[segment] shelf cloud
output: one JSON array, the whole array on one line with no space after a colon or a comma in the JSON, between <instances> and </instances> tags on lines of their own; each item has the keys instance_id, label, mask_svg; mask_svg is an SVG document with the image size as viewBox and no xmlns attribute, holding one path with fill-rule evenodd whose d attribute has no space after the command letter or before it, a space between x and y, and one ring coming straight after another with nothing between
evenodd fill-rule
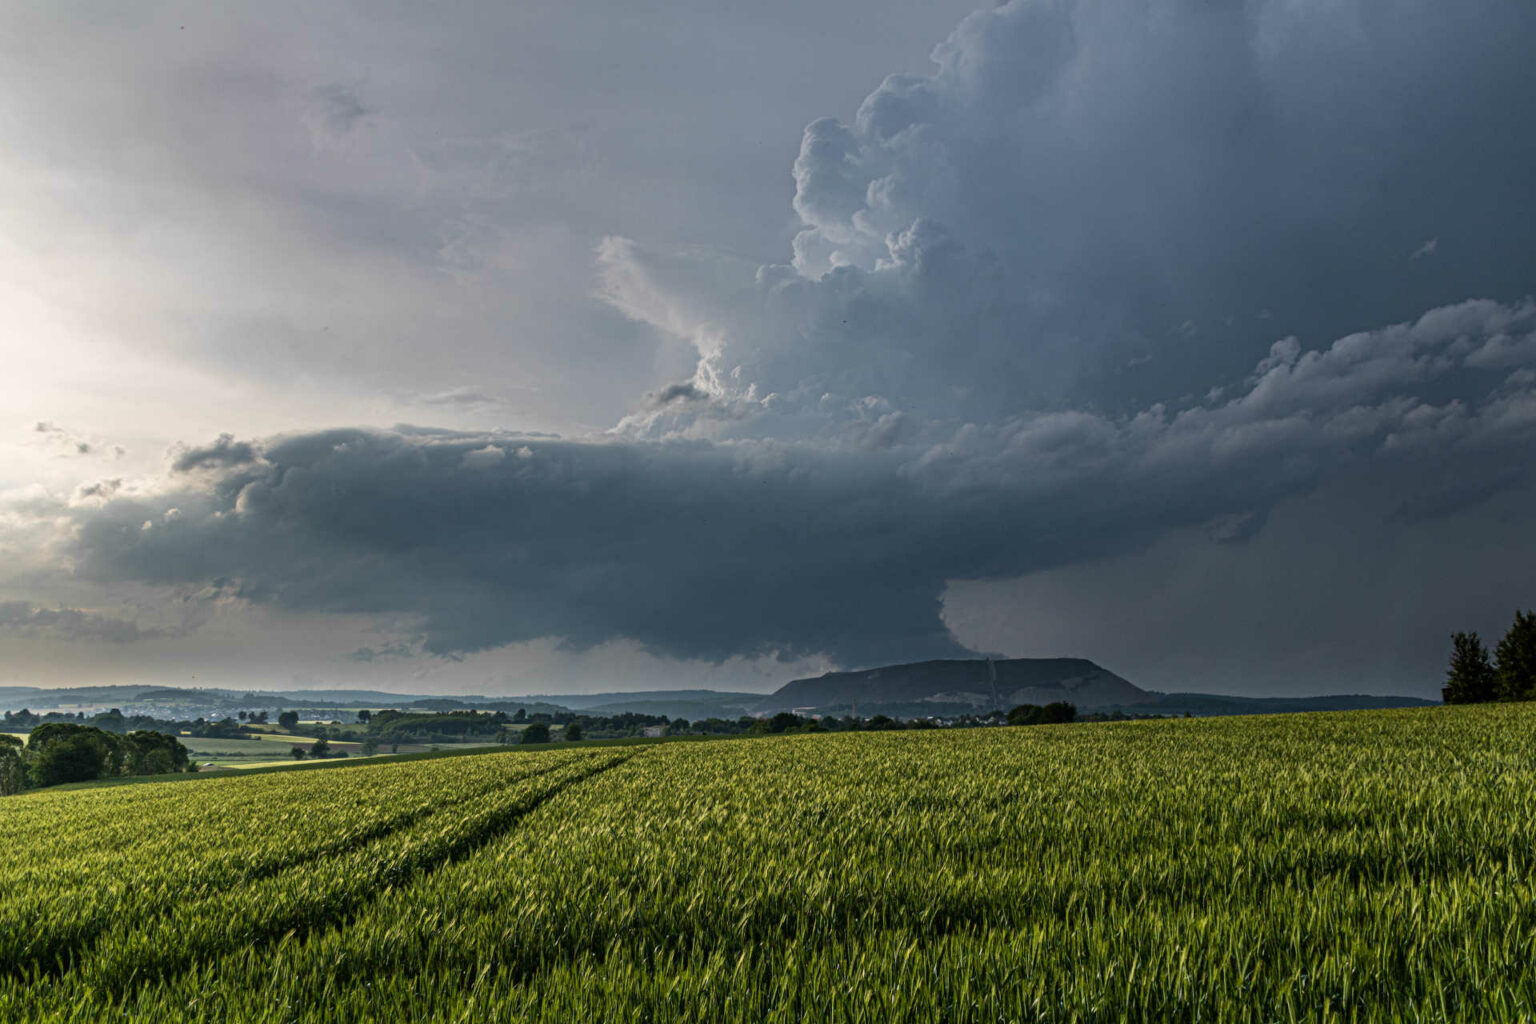
<instances>
[{"instance_id":1,"label":"shelf cloud","mask_svg":"<svg viewBox=\"0 0 1536 1024\"><path fill-rule=\"evenodd\" d=\"M77 507L73 558L86 577L183 586L227 579L242 598L295 610L378 613L412 618L420 651L449 656L550 636L579 649L624 636L664 656L718 660L739 654L828 654L845 663L961 653L941 619L941 597L949 580L1016 576L1141 549L1174 528L1203 527L1215 542L1236 543L1254 535L1275 503L1367 466L1395 471L1405 500L1422 515L1447 512L1512 484L1506 467L1529 460L1536 437L1536 376L1523 367L1536 356L1536 305L1479 301L1432 311L1414 322L1341 338L1326 349L1304 353L1290 338L1275 344L1238 393L1225 401L1112 417L1077 411L1030 414L956 428L940 441L917 440L876 450L803 440L557 440L459 432L336 430L192 451L229 453L223 459L179 457L162 491Z\"/></svg>"}]
</instances>

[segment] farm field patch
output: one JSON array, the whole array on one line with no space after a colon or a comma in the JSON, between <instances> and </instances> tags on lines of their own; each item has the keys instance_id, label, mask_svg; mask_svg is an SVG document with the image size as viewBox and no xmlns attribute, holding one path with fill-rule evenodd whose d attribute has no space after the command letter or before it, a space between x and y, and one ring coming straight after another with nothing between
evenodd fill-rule
<instances>
[{"instance_id":1,"label":"farm field patch","mask_svg":"<svg viewBox=\"0 0 1536 1024\"><path fill-rule=\"evenodd\" d=\"M249 739L178 737L195 762L221 767L255 767L292 760L290 752L293 745L308 749L315 741L315 737L283 734L262 734ZM380 744L380 753L418 753L433 750L467 750L485 749L489 744L444 744ZM333 752L344 752L353 757L362 755L362 744L356 741L331 739L327 741Z\"/></svg>"},{"instance_id":2,"label":"farm field patch","mask_svg":"<svg viewBox=\"0 0 1536 1024\"><path fill-rule=\"evenodd\" d=\"M11 1020L359 1021L1057 1021L1522 1020L1536 1011L1536 706L1500 705L1331 714L834 735L528 752L24 795L0 803L0 1018Z\"/></svg>"}]
</instances>

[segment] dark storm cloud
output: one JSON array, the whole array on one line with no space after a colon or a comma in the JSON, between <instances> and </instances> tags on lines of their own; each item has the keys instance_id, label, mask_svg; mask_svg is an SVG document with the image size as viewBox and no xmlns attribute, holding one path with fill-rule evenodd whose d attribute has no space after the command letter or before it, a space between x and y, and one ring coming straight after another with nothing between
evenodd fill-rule
<instances>
[{"instance_id":1,"label":"dark storm cloud","mask_svg":"<svg viewBox=\"0 0 1536 1024\"><path fill-rule=\"evenodd\" d=\"M261 463L227 470L209 485L147 500L121 500L82 518L77 549L85 575L166 583L235 577L241 597L295 609L419 615L423 649L442 656L551 635L579 648L624 635L670 655L723 658L742 651L839 649L859 658L898 637L903 648L937 654L956 650L937 618L938 600L930 557L906 549L937 509L908 495L891 467L866 467L772 446L735 451L688 443L640 446L543 441L520 445L497 438L341 431L270 442ZM871 533L863 521L876 506L894 501L909 502L914 526ZM465 459L499 441L527 453L467 467Z\"/></svg>"},{"instance_id":2,"label":"dark storm cloud","mask_svg":"<svg viewBox=\"0 0 1536 1024\"><path fill-rule=\"evenodd\" d=\"M1258 534L1241 543L1214 543L1201 531L1175 531L1142 552L1051 570L1016 579L959 584L946 592L945 617L958 638L980 649L1025 652L1040 656L1084 653L1150 689L1303 695L1322 692L1439 695L1452 630L1473 629L1496 639L1508 627L1512 610L1530 606L1536 551L1530 543L1530 510L1536 495L1532 480L1457 512L1409 520L1392 515L1394 500L1415 488L1401 477L1426 468L1412 463L1393 466L1363 464L1317 492L1275 508Z\"/></svg>"},{"instance_id":3,"label":"dark storm cloud","mask_svg":"<svg viewBox=\"0 0 1536 1024\"><path fill-rule=\"evenodd\" d=\"M1151 408L1127 419L1058 412L959 429L941 445L843 449L775 441L587 443L447 432L331 431L269 441L256 461L226 465L196 485L77 510L77 570L86 577L183 585L228 578L247 600L293 609L415 617L423 651L449 656L546 636L580 649L624 636L659 654L719 660L739 653L828 654L847 664L958 653L938 613L949 580L1014 576L1144 548L1173 528L1202 527L1217 541L1250 539L1273 504L1365 467L1394 469L1406 502L1451 466L1489 481L1531 458L1536 437L1536 387L1514 362L1536 356L1536 307L1477 302L1434 312L1413 323L1344 338L1320 353L1278 343L1238 396L1222 404ZM1446 386L1456 394L1436 403L1417 395Z\"/></svg>"},{"instance_id":4,"label":"dark storm cloud","mask_svg":"<svg viewBox=\"0 0 1536 1024\"><path fill-rule=\"evenodd\" d=\"M1508 0L1446 5L1435 0L1349 0L1319 5L1270 0L1215 4L1185 0L1018 0L968 17L936 51L933 74L889 77L846 123L824 118L807 127L794 168L799 231L793 267L764 267L754 288L727 295L639 248L606 251L611 297L627 313L694 339L701 356L699 378L718 396L750 395L818 407L875 395L923 417L993 419L1027 408L1136 409L1246 372L1278 336L1295 335L1304 348L1479 295L1514 301L1536 289L1536 130L1536 5Z\"/></svg>"}]
</instances>

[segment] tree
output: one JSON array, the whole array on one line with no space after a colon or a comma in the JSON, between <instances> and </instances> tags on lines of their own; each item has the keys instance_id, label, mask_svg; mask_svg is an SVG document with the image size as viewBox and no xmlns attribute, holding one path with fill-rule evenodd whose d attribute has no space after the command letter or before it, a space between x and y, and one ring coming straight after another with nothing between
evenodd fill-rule
<instances>
[{"instance_id":1,"label":"tree","mask_svg":"<svg viewBox=\"0 0 1536 1024\"><path fill-rule=\"evenodd\" d=\"M575 721L571 721L565 725L563 732L564 740L572 742L582 740L582 729L580 723Z\"/></svg>"},{"instance_id":2,"label":"tree","mask_svg":"<svg viewBox=\"0 0 1536 1024\"><path fill-rule=\"evenodd\" d=\"M125 731L124 724L124 717L120 709L114 707L108 711L94 715L91 719L91 725L102 730L119 734Z\"/></svg>"},{"instance_id":3,"label":"tree","mask_svg":"<svg viewBox=\"0 0 1536 1024\"><path fill-rule=\"evenodd\" d=\"M521 742L525 744L536 743L548 743L550 739L550 733L548 725L542 722L535 722L526 726L522 733Z\"/></svg>"},{"instance_id":4,"label":"tree","mask_svg":"<svg viewBox=\"0 0 1536 1024\"><path fill-rule=\"evenodd\" d=\"M160 774L191 769L186 748L173 736L158 732L138 730L122 734L72 722L53 722L41 725L32 731L24 751L13 740L0 744L0 793L15 792L30 783L41 786L87 781L107 776Z\"/></svg>"},{"instance_id":5,"label":"tree","mask_svg":"<svg viewBox=\"0 0 1536 1024\"><path fill-rule=\"evenodd\" d=\"M6 711L3 717L7 728L20 731L29 729L41 723L41 718L25 707L16 712Z\"/></svg>"},{"instance_id":6,"label":"tree","mask_svg":"<svg viewBox=\"0 0 1536 1024\"><path fill-rule=\"evenodd\" d=\"M1536 700L1536 612L1528 611L1523 613L1517 610L1512 625L1497 645L1497 697L1509 700Z\"/></svg>"},{"instance_id":7,"label":"tree","mask_svg":"<svg viewBox=\"0 0 1536 1024\"><path fill-rule=\"evenodd\" d=\"M1059 724L1073 722L1076 717L1076 710L1074 705L1068 702L1053 702L1043 706L1024 704L1015 707L1008 712L1006 720L1009 725Z\"/></svg>"},{"instance_id":8,"label":"tree","mask_svg":"<svg viewBox=\"0 0 1536 1024\"><path fill-rule=\"evenodd\" d=\"M1499 679L1486 649L1477 632L1456 632L1452 637L1453 647L1445 685L1442 689L1442 699L1447 704L1472 703L1490 701L1496 699Z\"/></svg>"},{"instance_id":9,"label":"tree","mask_svg":"<svg viewBox=\"0 0 1536 1024\"><path fill-rule=\"evenodd\" d=\"M357 712L356 717L358 722L366 725L371 721L372 715L369 710L364 709Z\"/></svg>"},{"instance_id":10,"label":"tree","mask_svg":"<svg viewBox=\"0 0 1536 1024\"><path fill-rule=\"evenodd\" d=\"M1073 722L1076 718L1076 706L1069 702L1051 702L1044 706L1044 720L1050 724L1060 724Z\"/></svg>"},{"instance_id":11,"label":"tree","mask_svg":"<svg viewBox=\"0 0 1536 1024\"><path fill-rule=\"evenodd\" d=\"M105 774L114 774L121 759L113 737L99 729L71 723L50 723L35 728L29 738L28 751L31 755L30 775L38 787L93 780Z\"/></svg>"},{"instance_id":12,"label":"tree","mask_svg":"<svg viewBox=\"0 0 1536 1024\"><path fill-rule=\"evenodd\" d=\"M363 756L372 756L378 753L379 744L376 738L370 736L362 740L360 747L360 751Z\"/></svg>"},{"instance_id":13,"label":"tree","mask_svg":"<svg viewBox=\"0 0 1536 1024\"><path fill-rule=\"evenodd\" d=\"M328 739L322 735L311 746L309 752L310 757L320 759L330 756L330 745Z\"/></svg>"},{"instance_id":14,"label":"tree","mask_svg":"<svg viewBox=\"0 0 1536 1024\"><path fill-rule=\"evenodd\" d=\"M228 717L219 720L210 722L200 718L194 722L190 731L194 737L213 738L241 738L244 734L243 729L235 719Z\"/></svg>"},{"instance_id":15,"label":"tree","mask_svg":"<svg viewBox=\"0 0 1536 1024\"><path fill-rule=\"evenodd\" d=\"M1021 704L1011 709L1008 713L1006 719L1008 725L1015 726L1031 725L1039 723L1043 709L1039 706L1031 704Z\"/></svg>"},{"instance_id":16,"label":"tree","mask_svg":"<svg viewBox=\"0 0 1536 1024\"><path fill-rule=\"evenodd\" d=\"M766 721L766 728L768 732L777 734L793 729L802 724L802 720L795 714L788 712L779 712Z\"/></svg>"},{"instance_id":17,"label":"tree","mask_svg":"<svg viewBox=\"0 0 1536 1024\"><path fill-rule=\"evenodd\" d=\"M124 758L123 773L129 775L146 775L185 771L189 763L189 752L175 737L151 731L135 731L127 734L123 739Z\"/></svg>"},{"instance_id":18,"label":"tree","mask_svg":"<svg viewBox=\"0 0 1536 1024\"><path fill-rule=\"evenodd\" d=\"M23 744L19 738L5 733L0 733L0 795L8 795L20 792L29 787L30 782L23 755Z\"/></svg>"},{"instance_id":19,"label":"tree","mask_svg":"<svg viewBox=\"0 0 1536 1024\"><path fill-rule=\"evenodd\" d=\"M278 722L279 726L286 730L291 732L296 729L299 721L299 716L297 711L282 711L278 717Z\"/></svg>"},{"instance_id":20,"label":"tree","mask_svg":"<svg viewBox=\"0 0 1536 1024\"><path fill-rule=\"evenodd\" d=\"M303 760L306 756L305 748L299 745L292 745L290 752L292 757L296 760Z\"/></svg>"}]
</instances>

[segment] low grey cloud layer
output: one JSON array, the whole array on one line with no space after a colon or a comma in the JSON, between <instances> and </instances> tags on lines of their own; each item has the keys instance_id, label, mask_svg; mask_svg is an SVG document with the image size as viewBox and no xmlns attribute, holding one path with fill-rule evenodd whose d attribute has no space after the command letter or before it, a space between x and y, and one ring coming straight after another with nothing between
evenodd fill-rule
<instances>
[{"instance_id":1,"label":"low grey cloud layer","mask_svg":"<svg viewBox=\"0 0 1536 1024\"><path fill-rule=\"evenodd\" d=\"M40 608L23 601L2 601L0 605L0 631L39 635L62 641L97 641L124 644L165 635L165 630L152 627L141 627L136 621L74 608Z\"/></svg>"}]
</instances>

